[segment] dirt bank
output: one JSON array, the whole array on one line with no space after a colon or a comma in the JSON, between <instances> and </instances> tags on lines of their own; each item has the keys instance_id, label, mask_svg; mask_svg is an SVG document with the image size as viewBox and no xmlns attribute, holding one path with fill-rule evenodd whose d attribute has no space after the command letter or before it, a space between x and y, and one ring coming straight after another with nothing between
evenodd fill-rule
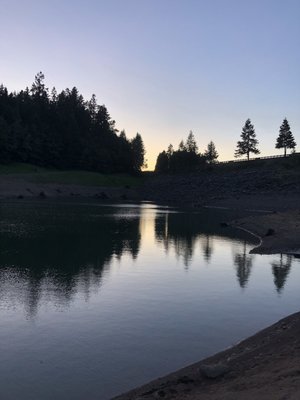
<instances>
[{"instance_id":1,"label":"dirt bank","mask_svg":"<svg viewBox=\"0 0 300 400\"><path fill-rule=\"evenodd\" d=\"M145 181L145 185L140 190L142 197L146 200L151 200L160 203L172 204L187 207L200 207L205 205L232 208L241 208L278 211L299 207L300 201L300 169L298 168L293 170L276 167L277 166L259 168L249 165L247 168L230 170L217 168L211 171L204 171L191 174L161 175L153 176Z\"/></svg>"},{"instance_id":2,"label":"dirt bank","mask_svg":"<svg viewBox=\"0 0 300 400\"><path fill-rule=\"evenodd\" d=\"M300 396L300 313L296 313L284 319L229 349L169 375L120 396L113 398L117 400L155 400L159 399L188 400L235 400L239 399L248 400L258 399L263 400L298 400Z\"/></svg>"},{"instance_id":3,"label":"dirt bank","mask_svg":"<svg viewBox=\"0 0 300 400\"><path fill-rule=\"evenodd\" d=\"M261 238L261 244L257 247L251 250L251 253L264 254L272 254L281 253L296 254L300 255L300 209L283 212L268 214L259 216L257 215L240 219L232 222L232 225L250 232Z\"/></svg>"},{"instance_id":4,"label":"dirt bank","mask_svg":"<svg viewBox=\"0 0 300 400\"><path fill-rule=\"evenodd\" d=\"M51 183L38 183L30 181L27 176L16 176L12 175L4 175L0 176L0 198L47 198L45 197L54 198L85 197L96 198L104 200L135 200L140 198L136 189L124 186L122 187L92 186L71 184Z\"/></svg>"}]
</instances>

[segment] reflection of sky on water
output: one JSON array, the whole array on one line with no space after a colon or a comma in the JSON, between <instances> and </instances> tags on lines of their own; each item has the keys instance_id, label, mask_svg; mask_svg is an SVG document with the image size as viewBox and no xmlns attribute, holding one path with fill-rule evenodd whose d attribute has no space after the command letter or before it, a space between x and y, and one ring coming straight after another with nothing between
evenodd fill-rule
<instances>
[{"instance_id":1,"label":"reflection of sky on water","mask_svg":"<svg viewBox=\"0 0 300 400\"><path fill-rule=\"evenodd\" d=\"M239 232L220 229L218 223L211 224L200 215L180 212L168 207L161 207L151 203L131 204L71 204L66 206L61 205L57 209L42 207L39 214L27 204L27 209L21 218L2 220L0 227L1 236L10 238L8 248L2 242L0 253L1 268L0 273L2 307L6 306L15 308L18 303L25 305L29 315L37 313L39 301L69 306L72 299L77 293L83 293L88 300L90 291L98 293L104 279L109 279L111 266L116 259L120 268L126 268L127 254L138 263L140 252L150 253L153 260L163 270L162 259L179 264L186 270L195 266L199 268L209 265L214 269L221 261L235 272L237 282L243 290L247 287L255 261L255 256L248 253L254 244L249 242L253 238L239 239ZM273 281L278 293L282 293L293 263L293 257L285 255L263 256L264 264L270 264L273 276ZM49 251L39 253L39 242ZM102 238L106 236L109 247L103 246ZM21 247L17 244L27 239L26 246ZM73 256L76 249L80 251L80 257ZM84 247L88 242L91 247Z\"/></svg>"},{"instance_id":2,"label":"reflection of sky on water","mask_svg":"<svg viewBox=\"0 0 300 400\"><path fill-rule=\"evenodd\" d=\"M90 387L90 397L107 398L129 388L128 381L134 386L219 350L298 309L300 297L299 286L300 279L299 259L284 255L261 256L249 254L249 250L257 244L256 240L244 233L228 228L221 228L219 222L228 216L214 212L187 213L146 204L140 205L109 206L68 204L53 205L46 202L33 205L25 202L21 204L1 204L0 247L0 344L3 361L0 372L5 382L3 392L8 394L10 378L5 365L11 369L23 388L22 398L54 398L53 391L45 395L44 388L55 383L57 399L63 398L67 381L72 388L70 398L84 398L83 387ZM28 382L37 378L35 397ZM57 363L63 366L63 373L55 370ZM20 395L15 388L12 393L16 398ZM40 359L45 362L40 369Z\"/></svg>"}]
</instances>

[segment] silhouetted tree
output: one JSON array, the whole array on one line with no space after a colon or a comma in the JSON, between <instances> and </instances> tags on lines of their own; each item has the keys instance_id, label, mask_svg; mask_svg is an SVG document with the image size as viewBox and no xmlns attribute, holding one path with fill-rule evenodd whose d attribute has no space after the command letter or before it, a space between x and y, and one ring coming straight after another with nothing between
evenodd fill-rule
<instances>
[{"instance_id":1,"label":"silhouetted tree","mask_svg":"<svg viewBox=\"0 0 300 400\"><path fill-rule=\"evenodd\" d=\"M155 172L161 173L166 172L168 171L169 167L169 159L168 154L164 151L160 153L159 154L157 158L155 168Z\"/></svg>"},{"instance_id":2,"label":"silhouetted tree","mask_svg":"<svg viewBox=\"0 0 300 400\"><path fill-rule=\"evenodd\" d=\"M181 140L178 147L178 151L186 151L186 148L184 143L183 140Z\"/></svg>"},{"instance_id":3,"label":"silhouetted tree","mask_svg":"<svg viewBox=\"0 0 300 400\"><path fill-rule=\"evenodd\" d=\"M167 153L169 160L172 156L174 152L174 149L172 144L171 144L168 146Z\"/></svg>"},{"instance_id":4,"label":"silhouetted tree","mask_svg":"<svg viewBox=\"0 0 300 400\"><path fill-rule=\"evenodd\" d=\"M188 152L197 153L198 151L198 147L196 142L195 137L192 131L190 131L186 141L185 148L186 151Z\"/></svg>"},{"instance_id":5,"label":"silhouetted tree","mask_svg":"<svg viewBox=\"0 0 300 400\"><path fill-rule=\"evenodd\" d=\"M246 154L247 156L248 162L250 153L259 154L260 152L257 148L258 141L256 138L254 127L251 123L251 119L247 119L245 124L242 130L241 136L241 140L237 142L237 148L235 152L235 157L239 157L244 155Z\"/></svg>"},{"instance_id":6,"label":"silhouetted tree","mask_svg":"<svg viewBox=\"0 0 300 400\"><path fill-rule=\"evenodd\" d=\"M280 126L279 135L277 139L276 145L275 147L279 149L284 147L284 155L286 158L286 156L287 149L293 149L296 147L296 143L294 139L293 135L290 129L290 126L286 118L283 121L282 125Z\"/></svg>"},{"instance_id":7,"label":"silhouetted tree","mask_svg":"<svg viewBox=\"0 0 300 400\"><path fill-rule=\"evenodd\" d=\"M145 164L145 150L143 142L141 135L138 132L135 137L132 139L131 144L132 149L133 153L133 167L135 171L140 172L143 166L144 168Z\"/></svg>"},{"instance_id":8,"label":"silhouetted tree","mask_svg":"<svg viewBox=\"0 0 300 400\"><path fill-rule=\"evenodd\" d=\"M204 155L206 158L207 162L211 164L216 162L219 155L215 147L215 143L214 145L213 141L210 141L207 146L207 148L204 153Z\"/></svg>"}]
</instances>

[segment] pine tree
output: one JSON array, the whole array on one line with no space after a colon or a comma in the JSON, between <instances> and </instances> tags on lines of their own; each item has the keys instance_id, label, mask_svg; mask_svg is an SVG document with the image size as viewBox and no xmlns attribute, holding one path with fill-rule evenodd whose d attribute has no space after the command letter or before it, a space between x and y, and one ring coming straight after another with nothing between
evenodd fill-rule
<instances>
[{"instance_id":1,"label":"pine tree","mask_svg":"<svg viewBox=\"0 0 300 400\"><path fill-rule=\"evenodd\" d=\"M286 118L283 121L282 125L280 127L279 134L275 147L279 149L284 147L284 157L286 157L287 148L288 149L293 149L297 146L295 141L288 122Z\"/></svg>"},{"instance_id":2,"label":"pine tree","mask_svg":"<svg viewBox=\"0 0 300 400\"><path fill-rule=\"evenodd\" d=\"M237 148L235 152L235 157L239 157L244 155L246 154L247 156L248 162L250 153L259 154L260 152L257 148L258 141L256 138L254 127L251 123L251 119L247 119L241 133L241 140L237 142Z\"/></svg>"},{"instance_id":3,"label":"pine tree","mask_svg":"<svg viewBox=\"0 0 300 400\"><path fill-rule=\"evenodd\" d=\"M210 141L207 146L207 150L205 150L204 155L205 156L208 163L214 163L216 162L219 155L217 151L214 143L212 142L214 141Z\"/></svg>"},{"instance_id":4,"label":"pine tree","mask_svg":"<svg viewBox=\"0 0 300 400\"><path fill-rule=\"evenodd\" d=\"M184 144L183 140L181 140L178 147L178 151L186 151L186 148Z\"/></svg>"},{"instance_id":5,"label":"pine tree","mask_svg":"<svg viewBox=\"0 0 300 400\"><path fill-rule=\"evenodd\" d=\"M143 142L141 135L138 132L135 137L132 139L131 144L132 149L133 153L133 167L136 172L140 172L142 168L146 166L145 163L145 150Z\"/></svg>"},{"instance_id":6,"label":"pine tree","mask_svg":"<svg viewBox=\"0 0 300 400\"><path fill-rule=\"evenodd\" d=\"M162 173L167 172L169 167L169 159L168 154L164 151L160 153L158 155L155 167L155 172Z\"/></svg>"},{"instance_id":7,"label":"pine tree","mask_svg":"<svg viewBox=\"0 0 300 400\"><path fill-rule=\"evenodd\" d=\"M192 131L190 131L188 136L187 139L185 146L186 151L193 153L197 153L198 151L198 147L196 142L195 137Z\"/></svg>"}]
</instances>

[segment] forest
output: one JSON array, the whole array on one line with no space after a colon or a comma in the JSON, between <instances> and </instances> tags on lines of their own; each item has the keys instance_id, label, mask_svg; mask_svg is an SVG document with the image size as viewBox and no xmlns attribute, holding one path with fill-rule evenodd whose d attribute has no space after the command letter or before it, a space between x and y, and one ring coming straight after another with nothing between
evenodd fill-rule
<instances>
[{"instance_id":1,"label":"forest","mask_svg":"<svg viewBox=\"0 0 300 400\"><path fill-rule=\"evenodd\" d=\"M119 133L115 126L115 121L111 118L105 105L98 105L95 94L86 102L76 87L57 93L55 87L50 91L45 85L45 75L39 71L30 89L9 93L4 84L0 85L0 163L23 162L45 167L51 167L59 169L81 169L106 173L125 172L131 173L140 171L144 164L145 149L141 135L137 133L133 139L129 140L124 130Z\"/></svg>"}]
</instances>

